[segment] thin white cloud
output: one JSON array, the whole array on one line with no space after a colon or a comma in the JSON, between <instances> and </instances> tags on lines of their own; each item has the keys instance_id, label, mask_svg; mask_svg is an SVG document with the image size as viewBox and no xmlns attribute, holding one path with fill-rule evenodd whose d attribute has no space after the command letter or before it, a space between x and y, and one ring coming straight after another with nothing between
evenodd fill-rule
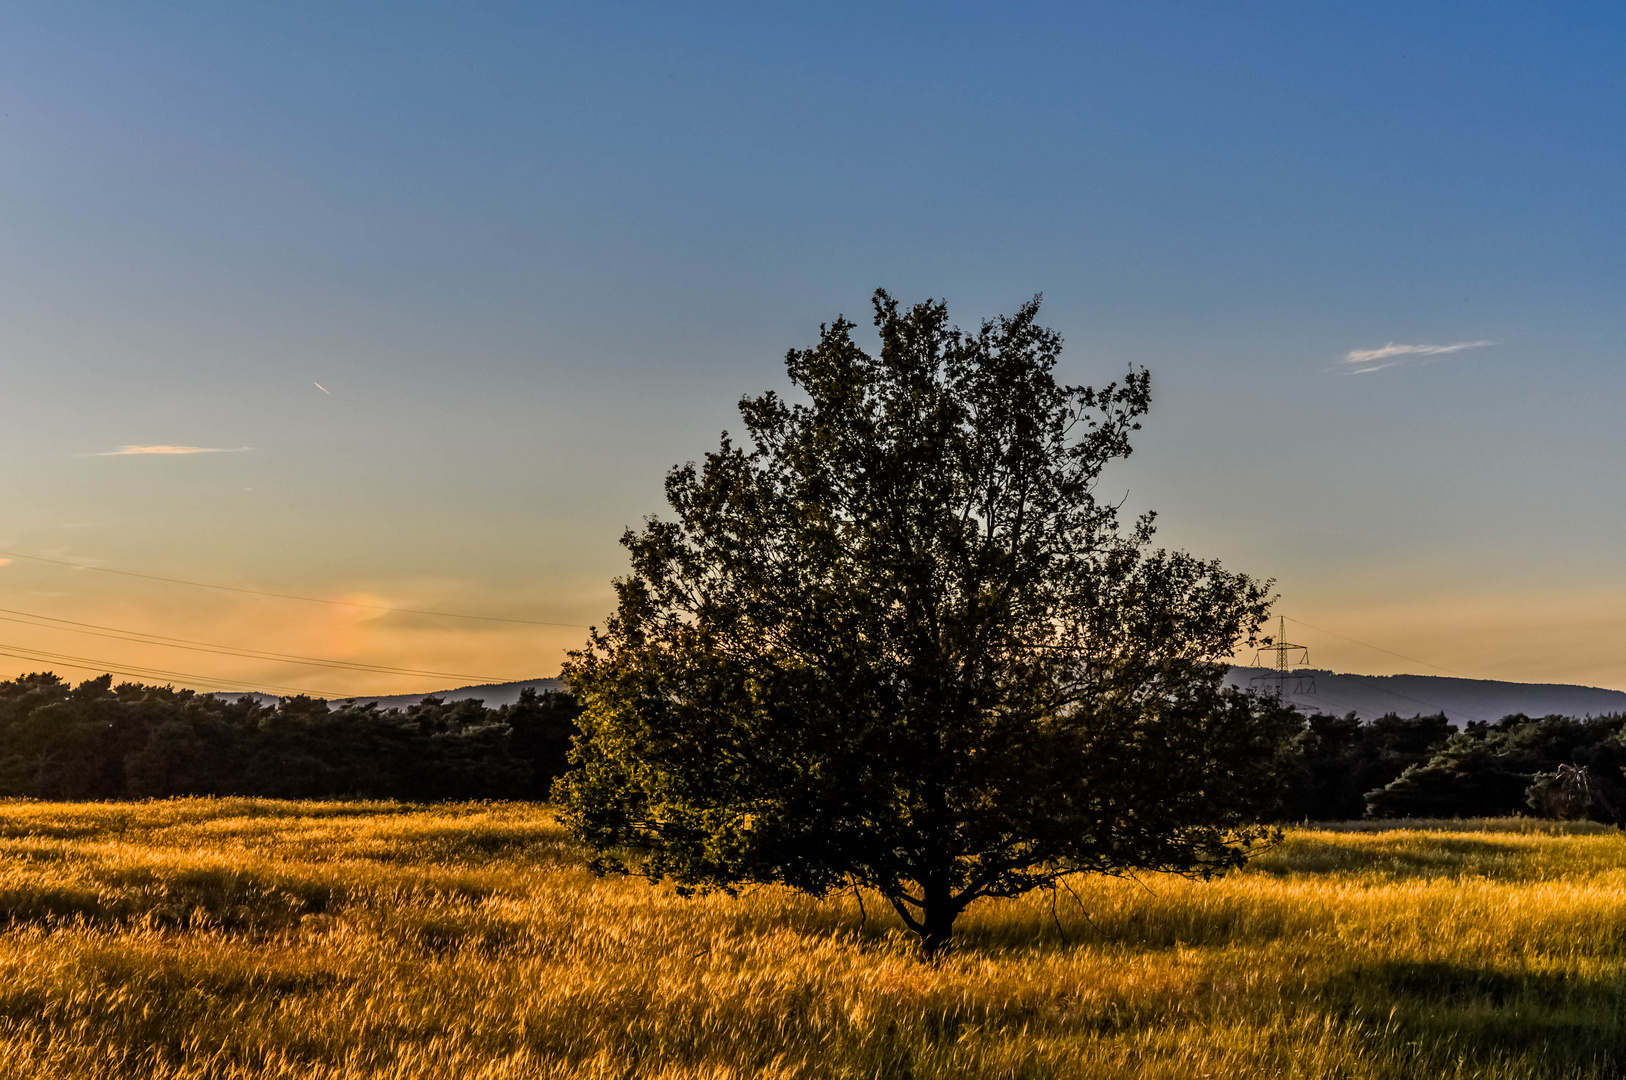
<instances>
[{"instance_id":1,"label":"thin white cloud","mask_svg":"<svg viewBox=\"0 0 1626 1080\"><path fill-rule=\"evenodd\" d=\"M243 452L253 449L247 446L235 448L218 448L175 445L127 445L111 451L79 455L82 456L172 455L181 455L207 453L228 453Z\"/></svg>"},{"instance_id":2,"label":"thin white cloud","mask_svg":"<svg viewBox=\"0 0 1626 1080\"><path fill-rule=\"evenodd\" d=\"M1465 350L1493 345L1493 341L1482 340L1440 345L1402 344L1391 342L1380 348L1351 350L1343 359L1341 370L1346 374L1363 374L1411 363L1424 362L1432 358L1455 353Z\"/></svg>"}]
</instances>

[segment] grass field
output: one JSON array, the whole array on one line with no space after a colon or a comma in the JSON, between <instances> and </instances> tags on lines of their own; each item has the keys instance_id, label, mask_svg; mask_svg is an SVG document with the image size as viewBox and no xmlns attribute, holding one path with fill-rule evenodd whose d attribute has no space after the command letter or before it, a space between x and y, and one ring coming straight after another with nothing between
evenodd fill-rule
<instances>
[{"instance_id":1,"label":"grass field","mask_svg":"<svg viewBox=\"0 0 1626 1080\"><path fill-rule=\"evenodd\" d=\"M938 965L921 961L876 898L812 900L774 889L688 900L635 880L594 880L543 807L500 804L421 808L384 804L303 804L240 800L179 800L133 804L0 803L0 1077L386 1078L631 1077L1534 1077L1623 1075L1626 1044L1626 839L1596 827L1507 822L1436 823L1428 827L1296 829L1247 871L1218 882L1076 879L1069 890L976 907L964 917L955 953Z\"/></svg>"}]
</instances>

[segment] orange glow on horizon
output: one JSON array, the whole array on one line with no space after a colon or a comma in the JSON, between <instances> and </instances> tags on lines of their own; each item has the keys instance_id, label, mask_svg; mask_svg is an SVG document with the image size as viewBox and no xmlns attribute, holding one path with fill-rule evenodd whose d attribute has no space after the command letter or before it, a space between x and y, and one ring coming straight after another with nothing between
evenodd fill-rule
<instances>
[{"instance_id":1,"label":"orange glow on horizon","mask_svg":"<svg viewBox=\"0 0 1626 1080\"><path fill-rule=\"evenodd\" d=\"M458 592L443 584L390 594L354 591L310 595L365 607L306 603L267 597L174 590L155 596L139 582L96 582L95 589L8 589L2 605L14 611L90 625L70 627L0 612L0 650L35 651L102 662L78 666L63 660L3 657L4 677L48 669L74 684L119 666L187 673L187 677L115 673L115 679L198 688L307 692L332 699L360 695L426 694L465 685L556 676L567 651L582 645L586 629L431 617L379 609L394 606L471 612L511 610L517 597L498 598ZM210 647L437 673L415 674L363 671L285 660L227 655ZM179 640L168 643L130 640L118 630ZM74 575L68 584L81 585L87 575Z\"/></svg>"}]
</instances>

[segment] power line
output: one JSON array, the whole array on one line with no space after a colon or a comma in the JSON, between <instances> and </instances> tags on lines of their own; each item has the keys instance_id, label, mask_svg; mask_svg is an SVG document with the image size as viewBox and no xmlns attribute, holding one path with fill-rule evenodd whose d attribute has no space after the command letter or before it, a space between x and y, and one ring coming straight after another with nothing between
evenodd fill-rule
<instances>
[{"instance_id":1,"label":"power line","mask_svg":"<svg viewBox=\"0 0 1626 1080\"><path fill-rule=\"evenodd\" d=\"M1293 618L1295 622L1308 628L1364 647L1442 671L1455 676L1471 680L1475 677L1451 669L1412 657L1315 626L1299 619Z\"/></svg>"},{"instance_id":2,"label":"power line","mask_svg":"<svg viewBox=\"0 0 1626 1080\"><path fill-rule=\"evenodd\" d=\"M0 643L0 655L21 659L93 671L132 676L138 678L158 678L195 680L223 685L237 684L248 687L257 687L263 690L290 692L331 699L336 696L306 688L285 686L252 680L223 680L205 675L132 665L117 665L94 659L49 652Z\"/></svg>"},{"instance_id":3,"label":"power line","mask_svg":"<svg viewBox=\"0 0 1626 1080\"><path fill-rule=\"evenodd\" d=\"M180 639L0 608L0 620L35 627L65 631L143 644L245 658L335 669L435 678L467 679L479 682L497 682L502 680L489 676L396 667L358 662L245 649L187 639Z\"/></svg>"},{"instance_id":4,"label":"power line","mask_svg":"<svg viewBox=\"0 0 1626 1080\"><path fill-rule=\"evenodd\" d=\"M89 570L123 576L201 588L329 605L467 620L582 629L591 629L587 624L579 624L456 613L336 600L214 584L77 563L9 551L0 550L0 556L23 559L84 570Z\"/></svg>"},{"instance_id":5,"label":"power line","mask_svg":"<svg viewBox=\"0 0 1626 1080\"><path fill-rule=\"evenodd\" d=\"M1319 627L1296 618L1282 616L1312 630L1414 663L1444 671L1455 676L1473 681L1479 681L1466 674L1362 641ZM1379 686L1373 688L1384 694L1430 708L1436 709L1443 715L1449 711L1458 713L1472 720L1482 720L1482 718L1461 708L1447 709L1437 703L1427 701L1399 693L1386 687ZM1374 676L1353 676L1357 678L1378 678Z\"/></svg>"}]
</instances>

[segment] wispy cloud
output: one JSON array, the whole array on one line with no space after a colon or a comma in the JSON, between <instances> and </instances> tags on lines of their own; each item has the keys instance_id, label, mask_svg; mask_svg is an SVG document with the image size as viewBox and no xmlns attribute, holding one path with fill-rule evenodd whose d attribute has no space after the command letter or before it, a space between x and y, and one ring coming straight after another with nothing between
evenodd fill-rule
<instances>
[{"instance_id":1,"label":"wispy cloud","mask_svg":"<svg viewBox=\"0 0 1626 1080\"><path fill-rule=\"evenodd\" d=\"M79 455L84 456L170 455L181 455L207 453L231 453L249 451L252 447L222 448L201 447L178 445L127 445L111 451Z\"/></svg>"},{"instance_id":2,"label":"wispy cloud","mask_svg":"<svg viewBox=\"0 0 1626 1080\"><path fill-rule=\"evenodd\" d=\"M1431 359L1465 350L1493 345L1492 341L1483 340L1454 343L1445 345L1403 344L1391 342L1379 348L1351 350L1343 359L1338 369L1345 374L1362 374L1411 363L1425 362Z\"/></svg>"}]
</instances>

